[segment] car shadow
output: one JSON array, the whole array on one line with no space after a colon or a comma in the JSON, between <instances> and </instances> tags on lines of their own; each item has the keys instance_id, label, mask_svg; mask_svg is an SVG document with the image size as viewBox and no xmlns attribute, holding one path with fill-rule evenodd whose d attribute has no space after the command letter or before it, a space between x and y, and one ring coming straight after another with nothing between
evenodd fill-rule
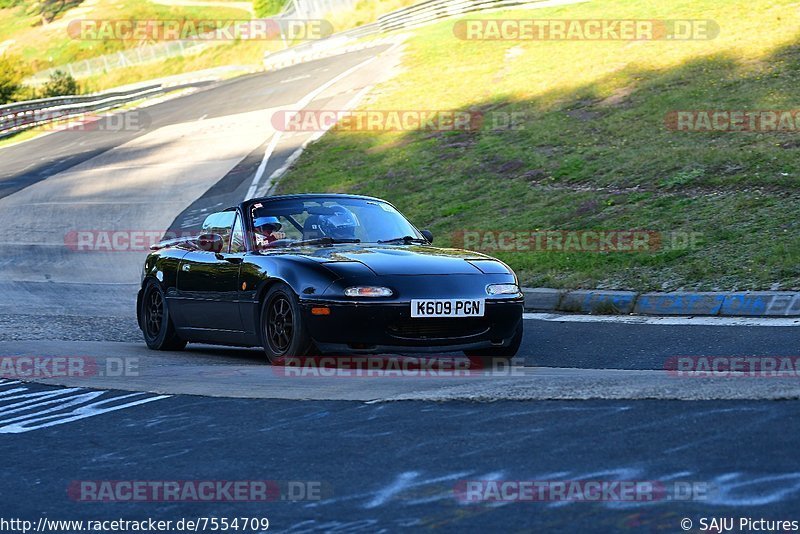
<instances>
[{"instance_id":1,"label":"car shadow","mask_svg":"<svg viewBox=\"0 0 800 534\"><path fill-rule=\"evenodd\" d=\"M400 364L406 368L424 368L434 365L438 367L453 365L463 366L468 364L469 368L480 368L481 363L477 360L471 360L459 352L444 353L434 355L413 353L395 354L366 354L360 353L342 354L318 354L299 357L288 357L281 362L275 362L273 366L300 366L325 368L370 369L385 369ZM219 358L223 358L231 363L258 364L269 363L263 351L258 348L227 347L199 344L189 344L182 352Z\"/></svg>"}]
</instances>

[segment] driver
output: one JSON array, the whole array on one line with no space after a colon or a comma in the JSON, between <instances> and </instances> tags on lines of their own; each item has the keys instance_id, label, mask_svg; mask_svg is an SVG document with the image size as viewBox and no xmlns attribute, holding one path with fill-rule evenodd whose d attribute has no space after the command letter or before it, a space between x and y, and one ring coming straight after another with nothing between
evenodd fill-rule
<instances>
[{"instance_id":1,"label":"driver","mask_svg":"<svg viewBox=\"0 0 800 534\"><path fill-rule=\"evenodd\" d=\"M274 241L285 238L285 233L281 232L282 225L279 221L277 217L271 216L258 217L254 220L255 238L255 244L257 249L261 249L269 247Z\"/></svg>"}]
</instances>

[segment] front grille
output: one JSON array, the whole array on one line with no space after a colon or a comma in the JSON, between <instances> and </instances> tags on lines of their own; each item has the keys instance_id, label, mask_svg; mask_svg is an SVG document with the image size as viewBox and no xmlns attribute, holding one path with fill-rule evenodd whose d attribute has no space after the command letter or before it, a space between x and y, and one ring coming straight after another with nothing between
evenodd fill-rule
<instances>
[{"instance_id":1,"label":"front grille","mask_svg":"<svg viewBox=\"0 0 800 534\"><path fill-rule=\"evenodd\" d=\"M462 338L480 335L486 333L492 325L484 318L417 318L399 320L389 325L388 333L395 337L409 339L433 339Z\"/></svg>"}]
</instances>

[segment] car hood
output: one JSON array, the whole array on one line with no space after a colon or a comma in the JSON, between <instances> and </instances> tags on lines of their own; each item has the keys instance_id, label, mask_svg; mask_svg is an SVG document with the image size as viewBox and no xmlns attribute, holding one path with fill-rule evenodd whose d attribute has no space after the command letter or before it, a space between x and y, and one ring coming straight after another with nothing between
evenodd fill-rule
<instances>
[{"instance_id":1,"label":"car hood","mask_svg":"<svg viewBox=\"0 0 800 534\"><path fill-rule=\"evenodd\" d=\"M508 272L504 265L490 257L473 252L455 249L447 249L428 246L404 245L336 245L336 246L317 248L304 255L332 267L339 262L357 262L363 264L378 275L435 275L458 274L482 274L488 272Z\"/></svg>"}]
</instances>

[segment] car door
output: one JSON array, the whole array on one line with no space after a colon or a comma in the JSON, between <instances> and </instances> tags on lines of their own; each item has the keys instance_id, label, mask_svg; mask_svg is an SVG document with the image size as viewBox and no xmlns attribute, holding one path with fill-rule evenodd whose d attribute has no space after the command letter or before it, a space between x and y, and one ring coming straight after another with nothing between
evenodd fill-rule
<instances>
[{"instance_id":1,"label":"car door","mask_svg":"<svg viewBox=\"0 0 800 534\"><path fill-rule=\"evenodd\" d=\"M208 233L219 233L223 238L223 250L219 253L198 250L189 252L180 263L177 279L177 288L181 303L181 322L184 328L196 330L216 330L242 332L242 324L238 303L239 271L245 252L242 222L237 211L223 213L231 213L231 226L224 228L216 226L203 229Z\"/></svg>"}]
</instances>

